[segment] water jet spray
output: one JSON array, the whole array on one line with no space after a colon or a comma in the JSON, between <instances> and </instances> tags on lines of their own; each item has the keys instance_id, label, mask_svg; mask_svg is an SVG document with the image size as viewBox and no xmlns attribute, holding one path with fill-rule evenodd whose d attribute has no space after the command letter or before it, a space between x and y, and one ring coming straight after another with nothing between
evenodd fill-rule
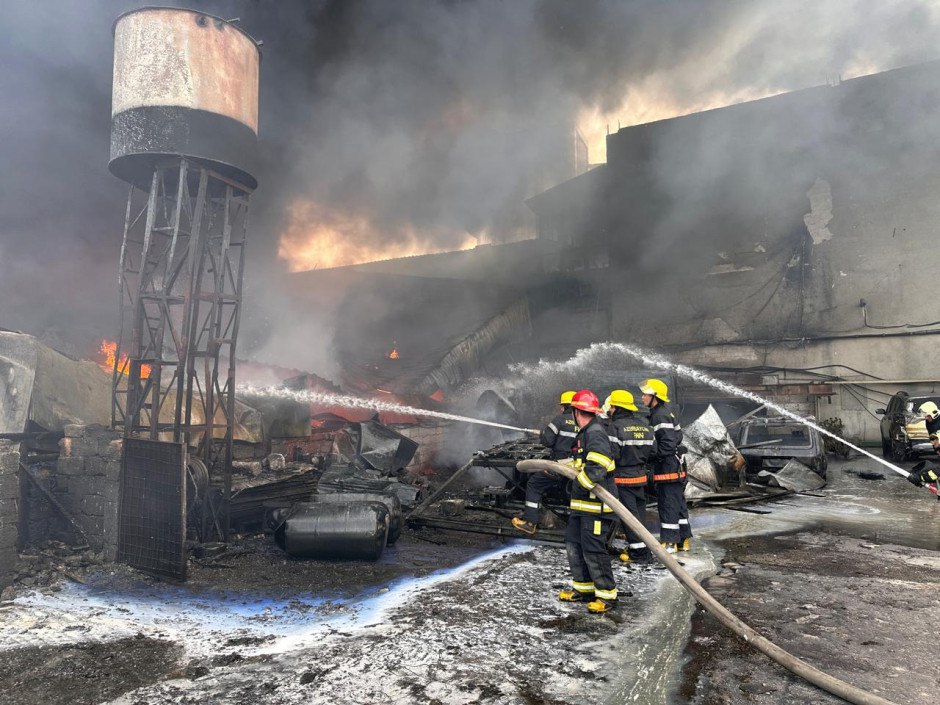
<instances>
[{"instance_id":1,"label":"water jet spray","mask_svg":"<svg viewBox=\"0 0 940 705\"><path fill-rule=\"evenodd\" d=\"M430 410L374 399L366 399L354 396L303 390L293 390L282 387L260 387L246 385L238 387L238 394L246 396L271 397L290 400L301 403L348 408L354 408L440 419L487 426L526 433L539 434L540 430L524 428L443 412Z\"/></svg>"},{"instance_id":2,"label":"water jet spray","mask_svg":"<svg viewBox=\"0 0 940 705\"><path fill-rule=\"evenodd\" d=\"M622 353L642 362L649 367L669 371L679 376L694 380L708 386L764 405L781 415L811 428L866 456L890 469L905 478L910 477L911 473L859 447L815 423L759 395L713 377L693 367L672 361L660 354L648 351L634 345L626 345L622 343L595 343L590 349L605 348ZM937 494L937 488L932 486L927 487L933 494Z\"/></svg>"}]
</instances>

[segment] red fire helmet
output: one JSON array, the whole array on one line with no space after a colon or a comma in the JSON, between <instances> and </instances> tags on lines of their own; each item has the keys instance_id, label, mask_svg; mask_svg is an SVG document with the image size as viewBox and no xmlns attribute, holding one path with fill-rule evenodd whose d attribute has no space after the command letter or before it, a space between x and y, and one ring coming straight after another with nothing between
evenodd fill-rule
<instances>
[{"instance_id":1,"label":"red fire helmet","mask_svg":"<svg viewBox=\"0 0 940 705\"><path fill-rule=\"evenodd\" d=\"M601 411L598 398L591 390L583 389L575 393L570 405L574 408L597 415Z\"/></svg>"}]
</instances>

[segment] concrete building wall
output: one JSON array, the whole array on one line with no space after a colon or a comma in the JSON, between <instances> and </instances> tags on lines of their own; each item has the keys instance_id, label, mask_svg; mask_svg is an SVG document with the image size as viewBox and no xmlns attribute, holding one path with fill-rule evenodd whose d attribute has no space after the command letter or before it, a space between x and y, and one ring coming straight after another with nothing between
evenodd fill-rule
<instances>
[{"instance_id":1,"label":"concrete building wall","mask_svg":"<svg viewBox=\"0 0 940 705\"><path fill-rule=\"evenodd\" d=\"M837 416L844 423L846 436L877 444L880 438L880 417L874 412L885 407L890 396L901 390L914 394L940 393L940 369L934 367L936 336L895 337L808 341L800 345L765 347L738 345L705 346L677 354L676 359L688 364L704 367L721 367L742 369L771 367L788 368L787 372L766 373L764 377L776 379L776 384L760 386L748 385L750 390L763 396L780 396L783 405L795 411L813 413L819 420ZM812 380L814 384L825 384L824 380L799 372L805 370L842 377L848 384L832 384L832 395L814 395L812 399L787 393L794 385ZM881 380L860 374L856 370L878 376Z\"/></svg>"},{"instance_id":2,"label":"concrete building wall","mask_svg":"<svg viewBox=\"0 0 940 705\"><path fill-rule=\"evenodd\" d=\"M609 306L609 340L630 342L676 355L692 363L722 369L730 378L772 366L789 370L778 384L750 384L797 410L841 418L848 434L877 442L879 418L874 414L896 390L930 391L939 376L931 350L940 339L940 308L933 290L940 198L940 63L933 62L734 106L624 129L609 137L607 168L574 180L529 200L539 219L540 234L556 242L570 242L574 251L608 253L606 269L598 287ZM793 386L818 381L818 373L858 384L824 396L794 393Z\"/></svg>"}]
</instances>

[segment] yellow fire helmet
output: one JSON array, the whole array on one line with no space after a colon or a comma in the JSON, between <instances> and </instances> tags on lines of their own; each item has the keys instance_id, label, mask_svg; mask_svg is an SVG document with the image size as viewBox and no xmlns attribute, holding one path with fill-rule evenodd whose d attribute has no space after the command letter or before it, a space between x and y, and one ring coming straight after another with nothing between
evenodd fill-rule
<instances>
[{"instance_id":1,"label":"yellow fire helmet","mask_svg":"<svg viewBox=\"0 0 940 705\"><path fill-rule=\"evenodd\" d=\"M565 391L560 395L560 399L559 403L566 406L571 404L575 393L574 391Z\"/></svg>"},{"instance_id":2,"label":"yellow fire helmet","mask_svg":"<svg viewBox=\"0 0 940 705\"><path fill-rule=\"evenodd\" d=\"M931 401L926 401L919 408L920 413L924 415L927 420L933 421L940 417L940 408L938 408L937 404Z\"/></svg>"},{"instance_id":3,"label":"yellow fire helmet","mask_svg":"<svg viewBox=\"0 0 940 705\"><path fill-rule=\"evenodd\" d=\"M612 392L609 398L609 405L613 407L619 407L631 411L637 411L638 409L635 403L633 395L629 391L618 389Z\"/></svg>"},{"instance_id":4,"label":"yellow fire helmet","mask_svg":"<svg viewBox=\"0 0 940 705\"><path fill-rule=\"evenodd\" d=\"M639 387L642 393L654 396L664 402L669 402L668 392L668 388L666 384L660 380L656 379L648 379Z\"/></svg>"}]
</instances>

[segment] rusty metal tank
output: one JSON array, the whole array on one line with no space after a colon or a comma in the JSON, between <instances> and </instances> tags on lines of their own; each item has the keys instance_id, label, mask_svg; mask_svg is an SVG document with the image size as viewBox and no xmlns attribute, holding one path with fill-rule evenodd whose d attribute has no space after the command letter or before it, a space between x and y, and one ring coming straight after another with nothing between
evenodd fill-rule
<instances>
[{"instance_id":1,"label":"rusty metal tank","mask_svg":"<svg viewBox=\"0 0 940 705\"><path fill-rule=\"evenodd\" d=\"M125 13L114 22L114 42L111 143L109 170L120 179L139 185L148 184L154 166L169 157L187 156L252 189L256 188L255 168L257 157L259 75L261 58L259 43L233 23L203 12L185 9L149 7Z\"/></svg>"}]
</instances>

